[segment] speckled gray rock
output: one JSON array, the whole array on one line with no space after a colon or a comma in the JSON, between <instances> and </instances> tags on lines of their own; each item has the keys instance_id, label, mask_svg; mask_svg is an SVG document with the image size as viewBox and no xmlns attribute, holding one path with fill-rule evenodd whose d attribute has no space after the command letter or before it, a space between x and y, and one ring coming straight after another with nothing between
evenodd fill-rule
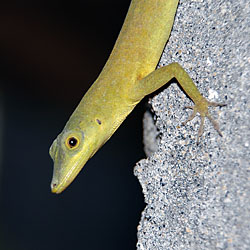
<instances>
[{"instance_id":1,"label":"speckled gray rock","mask_svg":"<svg viewBox=\"0 0 250 250\"><path fill-rule=\"evenodd\" d=\"M137 249L141 250L166 249L250 249L250 140L250 88L249 84L250 54L249 44L250 32L250 19L249 2L245 0L233 1L214 1L208 0L186 1L182 0L179 5L172 33L161 60L160 65L178 62L186 69L200 90L209 100L226 103L227 107L211 109L211 113L219 122L223 137L219 136L207 119L204 133L198 146L196 144L196 137L200 120L196 118L185 126L181 126L181 122L187 118L191 111L182 108L191 104L191 102L174 83L150 101L155 114L153 119L151 113L147 112L144 119L144 134L145 150L149 159L142 160L137 164L134 171L142 186L146 204L138 229L138 240Z\"/></svg>"}]
</instances>

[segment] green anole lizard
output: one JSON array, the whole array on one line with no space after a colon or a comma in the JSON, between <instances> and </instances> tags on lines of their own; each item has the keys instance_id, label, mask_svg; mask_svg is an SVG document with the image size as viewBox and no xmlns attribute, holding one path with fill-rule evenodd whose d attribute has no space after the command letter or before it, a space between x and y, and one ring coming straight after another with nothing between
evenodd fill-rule
<instances>
[{"instance_id":1,"label":"green anole lizard","mask_svg":"<svg viewBox=\"0 0 250 250\"><path fill-rule=\"evenodd\" d=\"M170 35L178 3L178 0L132 0L124 23L118 38L108 60L99 76L84 96L66 124L63 130L54 141L50 149L50 154L54 162L54 169L51 187L53 193L60 193L73 181L85 164L95 153L112 135L135 106L147 95L155 91L175 77L187 95L191 98L194 103L193 112L186 122L194 118L197 112L201 115L201 125L198 134L198 138L202 135L205 116L209 119L217 131L221 135L218 124L210 115L208 111L208 106L223 106L225 105L207 101L200 93L191 79L182 67L177 63L173 63L155 70L165 45Z\"/></svg>"}]
</instances>

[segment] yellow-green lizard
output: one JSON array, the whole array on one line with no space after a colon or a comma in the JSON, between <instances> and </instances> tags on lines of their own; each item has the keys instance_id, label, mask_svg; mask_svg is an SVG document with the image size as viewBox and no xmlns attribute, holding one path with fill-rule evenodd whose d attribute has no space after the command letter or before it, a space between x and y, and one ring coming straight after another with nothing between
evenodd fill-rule
<instances>
[{"instance_id":1,"label":"yellow-green lizard","mask_svg":"<svg viewBox=\"0 0 250 250\"><path fill-rule=\"evenodd\" d=\"M176 78L181 86L194 103L193 112L187 121L191 120L198 111L201 117L201 125L198 134L198 139L203 131L204 118L207 117L212 122L214 127L221 136L218 124L213 120L208 111L208 106L225 106L223 104L208 102L200 93L193 82L183 68L177 63L173 63L155 70L165 45L170 35L178 3L178 0L132 0L123 26L110 56L99 76L84 96L76 109L71 116L63 130L54 141L50 149L50 154L54 162L54 169L51 187L53 193L60 193L73 181L85 164L95 153L111 136L137 104L147 95L153 92L174 78Z\"/></svg>"}]
</instances>

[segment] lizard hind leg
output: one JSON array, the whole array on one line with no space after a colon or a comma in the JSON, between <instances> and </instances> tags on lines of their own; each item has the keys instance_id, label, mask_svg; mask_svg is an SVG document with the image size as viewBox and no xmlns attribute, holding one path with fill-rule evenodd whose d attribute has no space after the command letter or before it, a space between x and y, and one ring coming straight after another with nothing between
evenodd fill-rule
<instances>
[{"instance_id":1,"label":"lizard hind leg","mask_svg":"<svg viewBox=\"0 0 250 250\"><path fill-rule=\"evenodd\" d=\"M222 134L219 128L219 124L217 122L210 114L208 110L208 107L222 107L227 105L225 104L214 102L210 102L205 99L206 98L201 98L203 99L197 103L196 102L194 106L187 106L184 108L188 108L193 110L192 114L190 115L186 121L181 124L185 125L188 122L192 120L196 115L198 112L200 115L201 123L199 129L197 137L197 144L199 143L199 139L202 135L204 131L204 121L206 116L209 119L213 126L220 136L222 136Z\"/></svg>"}]
</instances>

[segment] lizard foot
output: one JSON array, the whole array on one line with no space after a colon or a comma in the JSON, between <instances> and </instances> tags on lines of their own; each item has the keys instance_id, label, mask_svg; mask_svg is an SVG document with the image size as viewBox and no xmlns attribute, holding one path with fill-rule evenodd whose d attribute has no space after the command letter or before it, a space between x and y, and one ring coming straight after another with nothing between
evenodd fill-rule
<instances>
[{"instance_id":1,"label":"lizard foot","mask_svg":"<svg viewBox=\"0 0 250 250\"><path fill-rule=\"evenodd\" d=\"M199 136L200 138L203 133L204 129L204 121L206 116L210 121L215 129L219 134L221 137L222 135L222 134L219 128L219 125L215 119L213 119L208 110L208 107L222 107L227 105L225 104L223 104L214 102L210 102L203 98L202 100L194 104L196 105L192 106L187 106L184 108L188 108L193 110L192 114L190 115L186 121L182 123L184 125L189 121L193 119L196 115L198 113L200 114L201 122L198 133L197 138L197 145L199 142Z\"/></svg>"}]
</instances>

